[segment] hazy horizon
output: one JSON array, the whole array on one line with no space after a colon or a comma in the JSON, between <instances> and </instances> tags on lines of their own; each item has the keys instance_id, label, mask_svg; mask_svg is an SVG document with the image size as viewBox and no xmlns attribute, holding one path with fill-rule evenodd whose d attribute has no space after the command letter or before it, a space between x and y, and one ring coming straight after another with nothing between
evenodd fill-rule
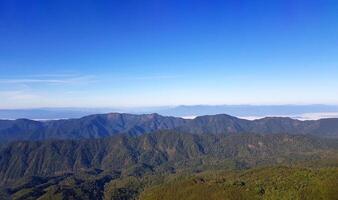
<instances>
[{"instance_id":1,"label":"hazy horizon","mask_svg":"<svg viewBox=\"0 0 338 200\"><path fill-rule=\"evenodd\" d=\"M36 120L50 120L61 119L78 118L93 114L116 113L145 114L157 113L161 115L188 118L194 118L198 116L221 114L226 114L245 119L258 119L266 117L288 117L301 120L314 120L326 118L338 118L338 105L182 105L178 106L145 107L119 107L111 108L107 107L87 108L83 107L45 108L17 109L0 109L0 119L15 119L24 118Z\"/></svg>"}]
</instances>

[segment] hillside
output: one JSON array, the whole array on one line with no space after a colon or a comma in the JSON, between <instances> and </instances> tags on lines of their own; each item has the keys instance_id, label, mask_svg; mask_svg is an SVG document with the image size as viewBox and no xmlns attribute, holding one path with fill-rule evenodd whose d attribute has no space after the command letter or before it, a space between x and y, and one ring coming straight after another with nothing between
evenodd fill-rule
<instances>
[{"instance_id":1,"label":"hillside","mask_svg":"<svg viewBox=\"0 0 338 200\"><path fill-rule=\"evenodd\" d=\"M163 198L171 199L170 190L177 190L170 186L172 177L188 176L187 182L191 183L190 177L208 171L216 176L219 171L239 171L239 175L245 170L259 167L288 166L296 169L296 175L299 167L316 170L320 168L332 167L334 170L338 165L338 140L304 135L270 134L266 135L252 134L200 134L178 133L170 131L160 131L162 132L132 136L121 134L102 139L66 140L26 141L20 141L5 145L0 152L0 196L3 200L7 198L22 199L62 199L71 197L75 199L92 199L94 194L95 199L134 199L140 195L145 199L159 199L157 191L163 191ZM207 182L209 186L194 184L186 185L185 179L178 178L174 185L180 188L176 194L178 199L187 192L193 192L197 190L208 192L214 191L218 194L218 189L225 191L240 192L245 190L249 196L258 187L251 181L258 179L264 181L264 172L257 174L253 173L244 180L246 186L242 188L240 181L237 185L237 172L228 179L226 174L224 179L236 185L228 187L229 182L218 183L220 180ZM271 195L276 195L280 192L290 191L292 195L299 195L291 188L285 189L287 182L278 178L283 174L289 172L272 170L267 172L278 177L262 183L264 191L274 190L268 184L275 181L280 181ZM308 186L308 182L317 182L317 176L323 177L315 171L313 178L311 170L310 175L303 176L291 184L305 184L305 190ZM331 184L330 179L324 178L323 183ZM195 179L199 182L204 183L199 178ZM315 186L309 185L310 191ZM337 171L332 171L334 176Z\"/></svg>"},{"instance_id":2,"label":"hillside","mask_svg":"<svg viewBox=\"0 0 338 200\"><path fill-rule=\"evenodd\" d=\"M125 172L130 169L129 173L143 173L143 171L155 171L166 170L175 171L187 167L193 167L196 171L208 165L215 166L223 166L224 162L229 167L241 169L264 165L285 164L298 164L305 163L309 165L335 165L337 160L338 140L328 139L320 139L315 137L283 135L249 135L245 134L225 135L197 135L166 132L162 132L135 137L131 136L120 135L104 139L78 140L73 141L69 140L34 142L15 142L0 150L0 181L5 182L15 180L24 176L52 176L67 173L75 173L82 170L96 169L105 170L114 170Z\"/></svg>"},{"instance_id":3,"label":"hillside","mask_svg":"<svg viewBox=\"0 0 338 200\"><path fill-rule=\"evenodd\" d=\"M155 186L151 186L141 193L140 200L177 200L182 199L191 200L222 199L226 200L267 199L290 199L294 200L315 199L338 199L338 189L336 186L338 183L338 168L324 169L309 169L299 168L275 167L273 168L266 168L242 171L238 172L229 172L215 171L189 176L177 176L166 182Z\"/></svg>"},{"instance_id":4,"label":"hillside","mask_svg":"<svg viewBox=\"0 0 338 200\"><path fill-rule=\"evenodd\" d=\"M119 177L119 174L106 175L99 172L90 172L76 175L72 174L61 175L47 178L35 177L23 179L10 189L0 191L0 195L1 199L35 199L48 200L75 199L88 200L92 199L119 200L131 200L135 199L144 200L178 200L182 199L201 200L236 200L259 199L278 199L293 200L316 199L334 200L337 199L338 168L322 168L318 169L299 167L278 167L273 167L261 168L237 171L230 170L210 170L199 173L194 173L188 172L164 175L158 174L149 174L141 177L129 176Z\"/></svg>"}]
</instances>

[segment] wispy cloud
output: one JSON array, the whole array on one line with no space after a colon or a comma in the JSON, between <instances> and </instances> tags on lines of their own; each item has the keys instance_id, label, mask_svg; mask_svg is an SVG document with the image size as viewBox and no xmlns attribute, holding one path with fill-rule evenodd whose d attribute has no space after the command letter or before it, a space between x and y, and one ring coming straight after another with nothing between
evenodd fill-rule
<instances>
[{"instance_id":1,"label":"wispy cloud","mask_svg":"<svg viewBox=\"0 0 338 200\"><path fill-rule=\"evenodd\" d=\"M74 73L49 73L47 74L32 74L24 76L24 77L35 78L47 78L64 77L62 78L69 77L73 77L80 76L80 74Z\"/></svg>"},{"instance_id":2,"label":"wispy cloud","mask_svg":"<svg viewBox=\"0 0 338 200\"><path fill-rule=\"evenodd\" d=\"M171 79L175 79L183 77L179 75L150 75L148 76L133 76L119 77L119 79L128 80L158 80Z\"/></svg>"},{"instance_id":3,"label":"wispy cloud","mask_svg":"<svg viewBox=\"0 0 338 200\"><path fill-rule=\"evenodd\" d=\"M36 100L42 97L39 96L39 95L31 93L32 92L18 90L15 90L11 91L0 91L0 96L2 99L13 100L15 101L20 100Z\"/></svg>"},{"instance_id":4,"label":"wispy cloud","mask_svg":"<svg viewBox=\"0 0 338 200\"><path fill-rule=\"evenodd\" d=\"M95 76L90 76L72 75L66 74L62 75L58 74L41 74L43 75L26 76L28 77L10 78L0 79L0 83L5 84L38 84L36 83L45 84L67 84L86 83L90 83L96 81L96 80Z\"/></svg>"},{"instance_id":5,"label":"wispy cloud","mask_svg":"<svg viewBox=\"0 0 338 200\"><path fill-rule=\"evenodd\" d=\"M91 83L96 82L99 80L97 76L91 75L66 74L65 74L36 74L32 75L12 77L0 78L0 84L21 84L25 85L36 84L51 84L55 85L60 84L76 84ZM109 77L115 80L135 81L158 80L166 80L182 78L182 75L143 75L141 76L125 76ZM104 78L108 78L104 75L100 75Z\"/></svg>"}]
</instances>

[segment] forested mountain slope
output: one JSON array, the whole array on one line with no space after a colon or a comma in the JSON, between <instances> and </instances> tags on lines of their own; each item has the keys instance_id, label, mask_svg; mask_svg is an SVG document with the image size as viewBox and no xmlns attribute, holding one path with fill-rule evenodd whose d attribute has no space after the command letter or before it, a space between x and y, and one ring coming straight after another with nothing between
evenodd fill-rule
<instances>
[{"instance_id":1,"label":"forested mountain slope","mask_svg":"<svg viewBox=\"0 0 338 200\"><path fill-rule=\"evenodd\" d=\"M274 135L239 134L224 135L202 134L189 134L175 133L167 131L139 136L133 136L119 135L103 139L40 141L27 141L15 142L3 148L0 152L0 181L9 182L25 176L51 176L68 173L74 173L86 170L98 169L105 171L119 171L124 173L141 174L146 171L175 171L187 167L193 167L196 171L208 165L221 166L225 163L229 167L240 169L264 165L285 164L298 164L305 163L309 166L313 164L335 166L337 160L338 140L334 139L322 139L310 136Z\"/></svg>"}]
</instances>

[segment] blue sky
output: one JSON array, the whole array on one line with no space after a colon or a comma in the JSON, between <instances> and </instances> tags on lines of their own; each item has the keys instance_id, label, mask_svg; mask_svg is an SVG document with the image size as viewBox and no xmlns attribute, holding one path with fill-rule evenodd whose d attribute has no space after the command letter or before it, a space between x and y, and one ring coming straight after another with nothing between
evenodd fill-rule
<instances>
[{"instance_id":1,"label":"blue sky","mask_svg":"<svg viewBox=\"0 0 338 200\"><path fill-rule=\"evenodd\" d=\"M163 0L131 1L102 1L82 0L64 1L28 0L24 1L8 0L0 0L0 108L65 107L112 107L211 104L338 104L338 2L333 0L307 1L288 0L254 1L167 1Z\"/></svg>"}]
</instances>

